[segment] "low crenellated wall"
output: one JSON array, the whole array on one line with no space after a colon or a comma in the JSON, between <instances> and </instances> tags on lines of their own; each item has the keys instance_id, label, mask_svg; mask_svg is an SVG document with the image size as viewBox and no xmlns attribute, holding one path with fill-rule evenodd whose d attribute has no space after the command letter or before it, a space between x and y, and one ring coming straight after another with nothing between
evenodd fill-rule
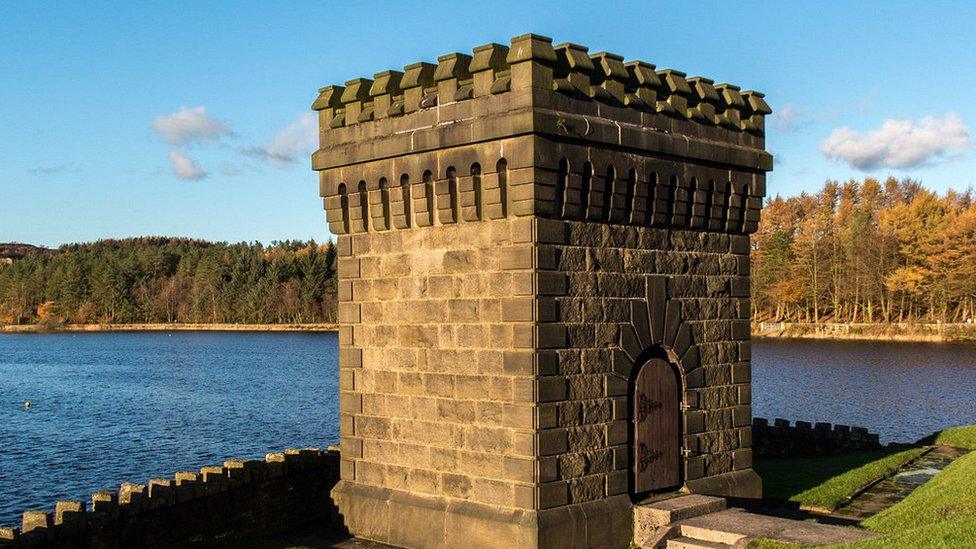
<instances>
[{"instance_id":1,"label":"low crenellated wall","mask_svg":"<svg viewBox=\"0 0 976 549\"><path fill-rule=\"evenodd\" d=\"M849 451L855 451L881 448L878 434L871 433L865 428L819 422L815 424L803 421L797 421L792 426L788 420L776 418L770 426L768 419L757 417L753 419L752 438L752 447L755 454L760 457L775 458L782 458L821 455Z\"/></svg>"},{"instance_id":2,"label":"low crenellated wall","mask_svg":"<svg viewBox=\"0 0 976 549\"><path fill-rule=\"evenodd\" d=\"M83 501L58 501L54 511L25 511L21 528L0 528L0 548L62 547L67 548L140 548L232 546L235 540L246 540L307 526L336 524L336 514L329 493L339 478L339 456L336 450L290 449L280 453L268 454L265 460L229 460L221 466L205 467L198 472L179 472L172 478L151 479L146 485L123 483L118 492L101 491L93 494L89 507Z\"/></svg>"}]
</instances>

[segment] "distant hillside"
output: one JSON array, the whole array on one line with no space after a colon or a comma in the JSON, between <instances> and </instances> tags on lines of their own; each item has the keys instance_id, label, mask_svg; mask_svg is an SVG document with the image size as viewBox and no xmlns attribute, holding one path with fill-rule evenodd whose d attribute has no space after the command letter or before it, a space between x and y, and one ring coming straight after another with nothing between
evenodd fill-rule
<instances>
[{"instance_id":1,"label":"distant hillside","mask_svg":"<svg viewBox=\"0 0 976 549\"><path fill-rule=\"evenodd\" d=\"M334 323L336 314L335 245L301 241L275 242L267 246L257 243L230 244L174 237L143 237L62 245L56 251L23 244L0 244L0 324L42 324L54 327L61 324L190 323L230 323L253 324L296 323Z\"/></svg>"},{"instance_id":2,"label":"distant hillside","mask_svg":"<svg viewBox=\"0 0 976 549\"><path fill-rule=\"evenodd\" d=\"M143 236L121 239L105 239L92 242L73 243L61 245L57 251L98 251L117 250L134 247L164 248L172 246L202 249L229 245L225 242L213 242L204 240L181 237L153 236ZM292 243L287 242L283 243L272 243L272 247L282 244L287 245Z\"/></svg>"},{"instance_id":3,"label":"distant hillside","mask_svg":"<svg viewBox=\"0 0 976 549\"><path fill-rule=\"evenodd\" d=\"M19 260L30 254L41 253L51 253L49 249L28 244L20 243L0 243L0 259L4 259Z\"/></svg>"}]
</instances>

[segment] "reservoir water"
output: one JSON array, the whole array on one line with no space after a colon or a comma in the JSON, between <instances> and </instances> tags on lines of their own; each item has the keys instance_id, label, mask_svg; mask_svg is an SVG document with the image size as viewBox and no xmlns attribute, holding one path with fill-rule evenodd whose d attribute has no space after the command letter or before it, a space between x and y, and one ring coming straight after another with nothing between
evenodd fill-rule
<instances>
[{"instance_id":1,"label":"reservoir water","mask_svg":"<svg viewBox=\"0 0 976 549\"><path fill-rule=\"evenodd\" d=\"M913 442L947 426L976 423L976 345L961 344L774 339L753 339L752 367L753 381L753 415L771 419L778 417L793 420L819 421L867 427L871 432L879 433L882 442Z\"/></svg>"},{"instance_id":2,"label":"reservoir water","mask_svg":"<svg viewBox=\"0 0 976 549\"><path fill-rule=\"evenodd\" d=\"M117 488L122 481L144 482L153 477L167 477L179 471L220 464L229 457L253 458L292 447L322 447L337 441L337 334L331 333L142 332L138 333L42 334L0 335L0 525L18 525L20 512L27 509L52 509L57 498L89 500L91 491ZM22 410L24 400L32 401L31 410Z\"/></svg>"},{"instance_id":3,"label":"reservoir water","mask_svg":"<svg viewBox=\"0 0 976 549\"><path fill-rule=\"evenodd\" d=\"M137 482L218 463L230 457L258 457L290 447L323 447L337 440L337 336L331 333L266 333L160 332L156 333L0 334L0 525L17 525L21 510L52 509L56 499L88 499L91 491L116 488L121 481ZM956 345L785 340L764 339L753 342L754 415L860 425L880 433L883 441L913 441L944 426L976 422L976 347ZM30 411L21 409L25 399L34 403Z\"/></svg>"}]
</instances>

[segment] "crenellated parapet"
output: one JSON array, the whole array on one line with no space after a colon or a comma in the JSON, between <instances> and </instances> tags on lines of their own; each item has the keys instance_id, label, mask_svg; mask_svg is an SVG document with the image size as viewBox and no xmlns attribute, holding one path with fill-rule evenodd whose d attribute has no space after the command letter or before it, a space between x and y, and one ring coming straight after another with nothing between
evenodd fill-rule
<instances>
[{"instance_id":1,"label":"crenellated parapet","mask_svg":"<svg viewBox=\"0 0 976 549\"><path fill-rule=\"evenodd\" d=\"M471 54L453 53L439 57L436 64L423 62L322 89L313 106L320 116L320 148L313 156L313 167L320 172L320 189L332 234L396 230L524 216L745 234L756 231L771 158L764 150L764 116L770 112L762 94L669 69L660 70L645 61L630 61L610 52L590 53L586 47L570 43L553 46L550 38L529 34L513 38L510 47L493 43L475 48Z\"/></svg>"},{"instance_id":2,"label":"crenellated parapet","mask_svg":"<svg viewBox=\"0 0 976 549\"><path fill-rule=\"evenodd\" d=\"M312 108L320 113L324 128L339 128L389 117L410 114L418 110L528 88L550 89L564 96L636 110L762 136L764 132L763 118L771 112L761 93L726 84L717 84L704 77L687 78L685 73L670 69L655 70L655 65L637 60L627 61L621 56L608 52L590 53L587 47L569 43L552 46L550 38L532 34L512 38L511 47L493 43L474 48L472 55L453 53L439 57L436 64L422 62L405 66L403 72L392 70L376 73L372 79L358 78L348 81L345 86L323 86Z\"/></svg>"},{"instance_id":3,"label":"crenellated parapet","mask_svg":"<svg viewBox=\"0 0 976 549\"><path fill-rule=\"evenodd\" d=\"M873 450L882 448L878 434L870 433L867 428L822 422L812 423L804 421L796 421L791 425L791 421L776 417L772 423L766 418L754 417L752 428L753 447L756 455L766 458L790 458L830 454L834 453Z\"/></svg>"},{"instance_id":4,"label":"crenellated parapet","mask_svg":"<svg viewBox=\"0 0 976 549\"><path fill-rule=\"evenodd\" d=\"M327 493L339 479L339 456L337 450L303 449L288 449L256 460L231 459L221 465L203 467L197 471L177 472L172 478L153 478L144 483L122 483L118 490L93 492L89 503L78 500L57 501L53 511L37 510L24 511L20 527L0 527L0 548L53 547L138 547L213 546L286 531L311 523L318 525L327 524L333 517Z\"/></svg>"}]
</instances>

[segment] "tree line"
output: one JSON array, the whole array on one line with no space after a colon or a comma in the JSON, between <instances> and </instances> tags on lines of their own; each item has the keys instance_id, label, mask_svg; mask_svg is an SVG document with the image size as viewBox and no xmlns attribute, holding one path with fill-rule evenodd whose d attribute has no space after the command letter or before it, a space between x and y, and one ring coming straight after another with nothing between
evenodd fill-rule
<instances>
[{"instance_id":1,"label":"tree line","mask_svg":"<svg viewBox=\"0 0 976 549\"><path fill-rule=\"evenodd\" d=\"M827 181L819 192L785 198L777 196L767 201L759 229L752 239L752 305L754 321L831 322L966 322L976 316L976 205L971 191L936 194L912 179ZM53 323L307 323L336 321L336 252L334 244L296 241L230 244L178 238L148 237L66 245L56 250L29 251L9 265L0 261L0 324Z\"/></svg>"},{"instance_id":2,"label":"tree line","mask_svg":"<svg viewBox=\"0 0 976 549\"><path fill-rule=\"evenodd\" d=\"M0 324L65 323L301 323L336 322L336 250L332 243L292 241L275 242L268 246L257 243L226 244L179 238L143 237L131 239L65 245L56 250L46 250L29 253L9 264L0 263Z\"/></svg>"},{"instance_id":3,"label":"tree line","mask_svg":"<svg viewBox=\"0 0 976 549\"><path fill-rule=\"evenodd\" d=\"M827 181L819 192L784 198L778 196L767 201L759 229L753 238L752 266L753 316L755 321L832 322L967 322L974 317L976 294L976 211L972 191L936 194L912 179L867 179L842 182Z\"/></svg>"}]
</instances>

